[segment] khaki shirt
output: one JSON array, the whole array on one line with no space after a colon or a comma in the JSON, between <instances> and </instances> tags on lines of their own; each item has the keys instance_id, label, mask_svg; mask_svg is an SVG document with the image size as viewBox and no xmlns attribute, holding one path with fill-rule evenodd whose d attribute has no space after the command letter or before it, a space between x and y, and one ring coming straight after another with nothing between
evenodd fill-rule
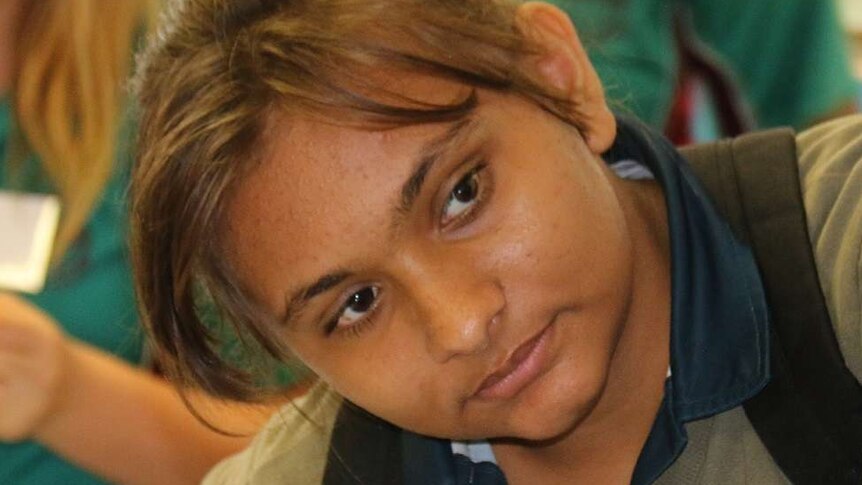
<instances>
[{"instance_id":1,"label":"khaki shirt","mask_svg":"<svg viewBox=\"0 0 862 485\"><path fill-rule=\"evenodd\" d=\"M862 256L862 116L857 115L823 124L802 133L797 138L801 184L808 226L819 277L834 329L847 365L858 380L862 381ZM689 444L681 456L655 483L664 485L691 484L732 484L769 485L790 483L773 461L748 420L741 406L709 418L688 423Z\"/></svg>"},{"instance_id":2,"label":"khaki shirt","mask_svg":"<svg viewBox=\"0 0 862 485\"><path fill-rule=\"evenodd\" d=\"M222 485L321 484L326 463L331 433L342 399L322 383L318 383L305 395L286 405L276 412L247 448L217 464L202 481L203 485Z\"/></svg>"}]
</instances>

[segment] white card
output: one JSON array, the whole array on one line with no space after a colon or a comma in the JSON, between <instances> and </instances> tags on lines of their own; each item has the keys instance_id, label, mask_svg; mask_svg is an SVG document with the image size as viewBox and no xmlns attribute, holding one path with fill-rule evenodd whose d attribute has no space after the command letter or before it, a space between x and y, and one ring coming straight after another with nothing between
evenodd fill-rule
<instances>
[{"instance_id":1,"label":"white card","mask_svg":"<svg viewBox=\"0 0 862 485\"><path fill-rule=\"evenodd\" d=\"M9 290L36 293L40 292L44 286L60 214L60 204L57 196L25 193L0 190L0 290Z\"/></svg>"}]
</instances>

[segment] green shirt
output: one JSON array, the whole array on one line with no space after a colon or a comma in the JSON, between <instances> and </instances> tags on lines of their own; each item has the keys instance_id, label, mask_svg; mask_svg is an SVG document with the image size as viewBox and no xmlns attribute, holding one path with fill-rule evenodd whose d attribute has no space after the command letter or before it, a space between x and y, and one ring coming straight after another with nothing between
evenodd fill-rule
<instances>
[{"instance_id":1,"label":"green shirt","mask_svg":"<svg viewBox=\"0 0 862 485\"><path fill-rule=\"evenodd\" d=\"M51 269L43 292L35 295L22 295L58 320L65 333L111 353L131 363L138 363L142 358L143 335L138 325L130 266L127 252L125 195L128 181L128 161L123 158L81 234L60 263ZM101 484L105 482L71 464L35 442L25 442L14 444L0 444L0 485ZM0 98L0 157L0 188L10 188L5 157L13 124L9 101ZM40 192L50 192L50 186L40 174L39 162L32 157L23 164L20 181L14 188ZM83 442L88 436L80 436Z\"/></svg>"},{"instance_id":2,"label":"green shirt","mask_svg":"<svg viewBox=\"0 0 862 485\"><path fill-rule=\"evenodd\" d=\"M713 0L551 0L570 15L606 88L608 97L653 126L662 129L668 116L678 72L679 61L673 38L673 18L676 13L688 9L698 37L719 63L724 64L738 83L759 127L789 125L800 128L857 97L857 89L849 67L849 55L833 1L803 0L726 0L718 3Z\"/></svg>"}]
</instances>

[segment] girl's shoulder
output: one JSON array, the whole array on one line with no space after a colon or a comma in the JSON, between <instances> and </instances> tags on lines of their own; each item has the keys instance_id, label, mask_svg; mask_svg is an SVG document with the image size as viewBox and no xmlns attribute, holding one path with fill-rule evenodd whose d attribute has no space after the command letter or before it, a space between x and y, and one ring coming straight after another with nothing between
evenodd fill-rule
<instances>
[{"instance_id":1,"label":"girl's shoulder","mask_svg":"<svg viewBox=\"0 0 862 485\"><path fill-rule=\"evenodd\" d=\"M203 481L203 485L295 483L321 483L326 464L333 425L341 404L341 397L322 382L314 385L307 394L287 404L274 414L246 449L222 461L212 469Z\"/></svg>"},{"instance_id":2,"label":"girl's shoulder","mask_svg":"<svg viewBox=\"0 0 862 485\"><path fill-rule=\"evenodd\" d=\"M847 365L857 378L862 382L862 114L838 119L819 125L801 133L797 138L800 180L809 233L820 281L835 332Z\"/></svg>"}]
</instances>

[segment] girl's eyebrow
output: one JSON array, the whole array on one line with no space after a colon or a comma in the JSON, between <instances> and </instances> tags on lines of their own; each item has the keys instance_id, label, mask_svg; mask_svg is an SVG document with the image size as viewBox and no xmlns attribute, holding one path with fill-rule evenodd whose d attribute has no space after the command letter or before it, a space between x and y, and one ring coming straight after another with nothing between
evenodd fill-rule
<instances>
[{"instance_id":1,"label":"girl's eyebrow","mask_svg":"<svg viewBox=\"0 0 862 485\"><path fill-rule=\"evenodd\" d=\"M301 288L295 292L287 301L285 309L279 320L285 326L289 326L296 315L298 315L310 300L336 286L354 274L347 271L339 270L325 274L312 283Z\"/></svg>"},{"instance_id":2,"label":"girl's eyebrow","mask_svg":"<svg viewBox=\"0 0 862 485\"><path fill-rule=\"evenodd\" d=\"M427 176L435 164L476 129L478 123L471 117L468 117L460 120L442 135L433 139L424 145L419 153L418 161L414 163L414 169L411 175L402 186L400 203L394 211L393 220L394 226L410 212L416 199L421 192L422 187Z\"/></svg>"},{"instance_id":3,"label":"girl's eyebrow","mask_svg":"<svg viewBox=\"0 0 862 485\"><path fill-rule=\"evenodd\" d=\"M437 163L459 143L475 131L478 124L470 116L458 121L443 134L429 141L420 149L418 159L411 174L402 186L401 191L400 203L395 207L392 221L394 227L411 211L416 199L421 192L425 180L432 167ZM283 326L289 326L295 318L313 298L333 288L355 273L344 269L337 269L326 273L318 278L312 283L302 286L286 299L287 303L284 310L279 319Z\"/></svg>"}]
</instances>

